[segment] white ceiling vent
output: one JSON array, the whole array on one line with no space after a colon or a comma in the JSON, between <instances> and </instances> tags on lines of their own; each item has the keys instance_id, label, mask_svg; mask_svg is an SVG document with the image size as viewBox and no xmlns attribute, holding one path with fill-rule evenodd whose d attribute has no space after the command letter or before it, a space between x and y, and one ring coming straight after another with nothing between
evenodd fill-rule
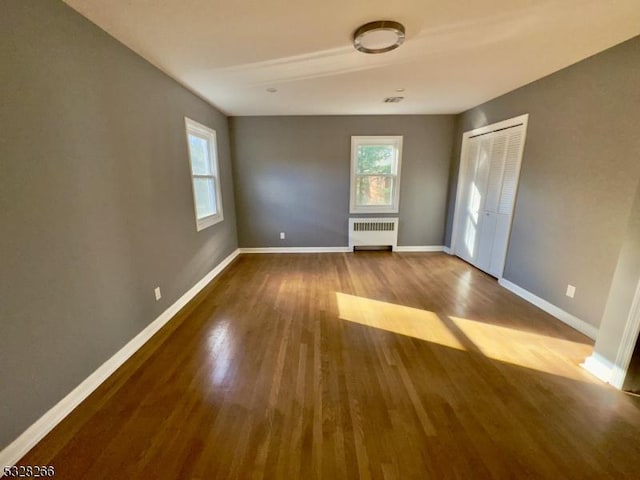
<instances>
[{"instance_id":1,"label":"white ceiling vent","mask_svg":"<svg viewBox=\"0 0 640 480\"><path fill-rule=\"evenodd\" d=\"M395 96L393 97L388 97L384 99L384 103L398 103L405 99L401 96Z\"/></svg>"}]
</instances>

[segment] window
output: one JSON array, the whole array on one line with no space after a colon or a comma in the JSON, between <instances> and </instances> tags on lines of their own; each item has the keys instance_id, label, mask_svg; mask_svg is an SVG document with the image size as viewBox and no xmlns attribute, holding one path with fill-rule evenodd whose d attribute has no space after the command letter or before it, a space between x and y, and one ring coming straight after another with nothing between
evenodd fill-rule
<instances>
[{"instance_id":1,"label":"window","mask_svg":"<svg viewBox=\"0 0 640 480\"><path fill-rule=\"evenodd\" d=\"M397 213L399 204L400 172L403 136L351 136L351 186L350 213Z\"/></svg>"},{"instance_id":2,"label":"window","mask_svg":"<svg viewBox=\"0 0 640 480\"><path fill-rule=\"evenodd\" d=\"M197 231L202 230L223 220L222 202L218 166L216 135L215 131L190 119L185 118L192 182Z\"/></svg>"}]
</instances>

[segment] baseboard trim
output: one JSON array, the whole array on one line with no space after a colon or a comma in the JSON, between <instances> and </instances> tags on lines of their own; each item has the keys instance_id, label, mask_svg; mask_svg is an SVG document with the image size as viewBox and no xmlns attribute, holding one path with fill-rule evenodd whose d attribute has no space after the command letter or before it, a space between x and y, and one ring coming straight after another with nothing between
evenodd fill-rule
<instances>
[{"instance_id":1,"label":"baseboard trim","mask_svg":"<svg viewBox=\"0 0 640 480\"><path fill-rule=\"evenodd\" d=\"M34 423L17 438L0 452L0 466L8 466L13 465L17 462L46 435L137 351L159 330L170 320L209 283L234 261L241 252L238 248L199 281L115 354Z\"/></svg>"},{"instance_id":2,"label":"baseboard trim","mask_svg":"<svg viewBox=\"0 0 640 480\"><path fill-rule=\"evenodd\" d=\"M395 252L440 252L444 251L445 246L396 246L394 249Z\"/></svg>"},{"instance_id":3,"label":"baseboard trim","mask_svg":"<svg viewBox=\"0 0 640 480\"><path fill-rule=\"evenodd\" d=\"M581 365L583 368L596 377L606 383L610 383L614 369L614 364L610 362L599 354L594 352L591 356L587 357Z\"/></svg>"},{"instance_id":4,"label":"baseboard trim","mask_svg":"<svg viewBox=\"0 0 640 480\"><path fill-rule=\"evenodd\" d=\"M354 250L349 247L260 247L258 248L240 248L240 253L244 254L251 253L340 253L351 252ZM445 246L396 246L392 248L394 252L441 252L444 250Z\"/></svg>"},{"instance_id":5,"label":"baseboard trim","mask_svg":"<svg viewBox=\"0 0 640 480\"><path fill-rule=\"evenodd\" d=\"M347 246L342 247L272 247L250 248L240 248L239 250L241 254L252 253L332 253L351 252L352 250Z\"/></svg>"},{"instance_id":6,"label":"baseboard trim","mask_svg":"<svg viewBox=\"0 0 640 480\"><path fill-rule=\"evenodd\" d=\"M444 253L448 254L449 255L453 255L453 253L450 247L444 246L443 249Z\"/></svg>"},{"instance_id":7,"label":"baseboard trim","mask_svg":"<svg viewBox=\"0 0 640 480\"><path fill-rule=\"evenodd\" d=\"M568 325L594 340L596 339L598 331L596 327L582 320L552 304L517 285L501 277L499 284L508 290L524 299Z\"/></svg>"}]
</instances>

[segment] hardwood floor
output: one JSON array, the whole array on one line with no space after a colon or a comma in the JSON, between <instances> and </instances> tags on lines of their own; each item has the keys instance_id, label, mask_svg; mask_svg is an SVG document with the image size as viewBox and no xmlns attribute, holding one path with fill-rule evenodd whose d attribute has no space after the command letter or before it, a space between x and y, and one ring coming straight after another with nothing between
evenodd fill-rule
<instances>
[{"instance_id":1,"label":"hardwood floor","mask_svg":"<svg viewBox=\"0 0 640 480\"><path fill-rule=\"evenodd\" d=\"M244 255L46 437L19 463L55 466L59 479L410 479L637 478L640 473L640 401L604 385L577 366L590 354L593 342L497 285L491 278L456 258L441 254L360 252L349 254Z\"/></svg>"}]
</instances>

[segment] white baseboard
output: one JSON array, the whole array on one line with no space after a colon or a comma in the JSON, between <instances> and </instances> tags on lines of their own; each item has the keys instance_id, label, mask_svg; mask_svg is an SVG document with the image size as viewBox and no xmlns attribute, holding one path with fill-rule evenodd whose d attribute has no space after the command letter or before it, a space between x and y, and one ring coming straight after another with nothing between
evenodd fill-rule
<instances>
[{"instance_id":1,"label":"white baseboard","mask_svg":"<svg viewBox=\"0 0 640 480\"><path fill-rule=\"evenodd\" d=\"M17 462L47 434L140 348L161 328L170 320L211 281L217 276L239 255L240 251L237 249L227 257L144 329L72 391L35 422L15 440L0 452L0 467L13 465Z\"/></svg>"},{"instance_id":2,"label":"white baseboard","mask_svg":"<svg viewBox=\"0 0 640 480\"><path fill-rule=\"evenodd\" d=\"M393 248L395 252L442 252L445 247L443 246L397 246Z\"/></svg>"},{"instance_id":3,"label":"white baseboard","mask_svg":"<svg viewBox=\"0 0 640 480\"><path fill-rule=\"evenodd\" d=\"M450 247L444 246L443 249L444 253L448 254L449 255L453 255L453 253Z\"/></svg>"},{"instance_id":4,"label":"white baseboard","mask_svg":"<svg viewBox=\"0 0 640 480\"><path fill-rule=\"evenodd\" d=\"M611 381L614 365L605 358L594 352L592 355L585 359L584 363L580 365L590 373L606 383Z\"/></svg>"},{"instance_id":5,"label":"white baseboard","mask_svg":"<svg viewBox=\"0 0 640 480\"><path fill-rule=\"evenodd\" d=\"M596 339L598 331L596 327L580 319L517 285L503 278L498 280L500 285L536 306L592 339Z\"/></svg>"},{"instance_id":6,"label":"white baseboard","mask_svg":"<svg viewBox=\"0 0 640 480\"><path fill-rule=\"evenodd\" d=\"M346 246L345 246L343 247L272 247L250 248L239 248L240 253L312 253L329 253L350 252L353 250Z\"/></svg>"},{"instance_id":7,"label":"white baseboard","mask_svg":"<svg viewBox=\"0 0 640 480\"><path fill-rule=\"evenodd\" d=\"M349 247L261 247L259 248L240 248L240 253L322 253L351 252L354 250ZM442 252L444 248L443 246L395 246L392 251L399 252Z\"/></svg>"}]
</instances>

